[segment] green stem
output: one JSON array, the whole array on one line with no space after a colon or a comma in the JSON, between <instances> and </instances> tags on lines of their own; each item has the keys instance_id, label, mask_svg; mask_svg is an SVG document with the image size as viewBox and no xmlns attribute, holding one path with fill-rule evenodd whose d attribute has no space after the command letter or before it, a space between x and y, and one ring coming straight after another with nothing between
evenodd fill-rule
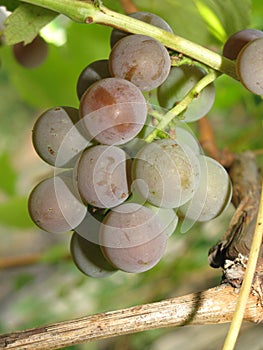
<instances>
[{"instance_id":1,"label":"green stem","mask_svg":"<svg viewBox=\"0 0 263 350\"><path fill-rule=\"evenodd\" d=\"M110 10L102 5L98 5L96 6L90 2L75 0L21 0L24 2L44 7L65 15L75 21L85 23L97 23L112 26L134 34L141 34L150 36L162 42L166 47L183 54L196 60L216 70L226 74L238 80L235 69L235 63L228 59L200 45L151 25L133 18Z\"/></svg>"},{"instance_id":2,"label":"green stem","mask_svg":"<svg viewBox=\"0 0 263 350\"><path fill-rule=\"evenodd\" d=\"M173 119L185 110L190 103L195 97L197 95L208 85L214 81L217 77L221 75L221 73L215 71L211 71L200 80L177 105L164 115L162 119L155 129L145 138L145 141L150 143L151 142L155 139L160 131L164 131L165 129Z\"/></svg>"},{"instance_id":3,"label":"green stem","mask_svg":"<svg viewBox=\"0 0 263 350\"><path fill-rule=\"evenodd\" d=\"M21 0L23 2L38 6L49 9L64 15L68 17L74 21L83 23L87 22L87 19L95 17L96 13L100 12L100 9L93 4L89 2L76 0Z\"/></svg>"}]
</instances>

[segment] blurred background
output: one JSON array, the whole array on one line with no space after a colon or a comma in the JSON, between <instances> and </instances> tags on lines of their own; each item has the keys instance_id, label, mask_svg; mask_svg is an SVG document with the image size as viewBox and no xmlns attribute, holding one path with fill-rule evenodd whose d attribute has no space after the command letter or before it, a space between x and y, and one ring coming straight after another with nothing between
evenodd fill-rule
<instances>
[{"instance_id":1,"label":"blurred background","mask_svg":"<svg viewBox=\"0 0 263 350\"><path fill-rule=\"evenodd\" d=\"M60 16L40 33L49 43L48 59L40 67L30 70L22 67L15 61L11 47L0 46L0 265L0 332L4 333L97 313L160 300L206 289L220 284L221 272L208 267L207 257L209 248L218 241L226 229L234 210L232 206L222 215L208 223L195 225L185 234L176 231L169 239L166 254L158 265L148 272L137 274L119 272L105 279L93 279L83 275L74 265L69 254L69 245L71 233L55 235L41 231L31 221L27 212L27 198L32 188L41 180L54 173L54 169L43 162L36 154L32 147L31 136L32 127L37 117L46 109L60 105L78 107L76 84L79 74L86 65L95 60L108 57L110 50L109 40L111 28L98 25L82 25L74 23ZM245 28L263 29L263 9L261 0L242 0L239 4L234 0L219 2L211 0L164 1L143 0L135 2L140 10L153 12L164 18L177 34L220 52L224 41L233 32ZM257 151L259 166L263 165L263 141L262 134L263 106L261 98L250 93L232 79L222 75L216 82L216 102L209 115L219 149L228 148L235 153L249 149ZM220 349L229 325L191 326L150 331L71 347L69 349L105 350L178 349ZM263 325L244 324L237 345L237 349L263 350ZM103 2L109 8L123 12L118 0ZM197 3L211 10L217 20L211 21L211 13L198 10ZM190 126L198 136L197 126L193 122Z\"/></svg>"}]
</instances>

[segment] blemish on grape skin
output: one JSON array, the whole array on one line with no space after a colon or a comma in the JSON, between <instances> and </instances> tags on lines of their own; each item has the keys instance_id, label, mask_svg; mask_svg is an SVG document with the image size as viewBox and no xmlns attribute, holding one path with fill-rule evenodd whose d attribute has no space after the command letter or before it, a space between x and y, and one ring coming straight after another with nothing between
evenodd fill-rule
<instances>
[{"instance_id":1,"label":"blemish on grape skin","mask_svg":"<svg viewBox=\"0 0 263 350\"><path fill-rule=\"evenodd\" d=\"M53 154L54 156L55 152L49 145L48 147L48 151L52 156Z\"/></svg>"}]
</instances>

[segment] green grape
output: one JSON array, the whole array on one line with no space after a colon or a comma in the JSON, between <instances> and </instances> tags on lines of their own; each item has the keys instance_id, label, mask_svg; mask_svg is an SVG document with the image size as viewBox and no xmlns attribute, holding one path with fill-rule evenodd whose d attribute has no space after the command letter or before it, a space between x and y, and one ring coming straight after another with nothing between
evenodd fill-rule
<instances>
[{"instance_id":1,"label":"green grape","mask_svg":"<svg viewBox=\"0 0 263 350\"><path fill-rule=\"evenodd\" d=\"M200 173L198 160L192 149L185 144L182 144L175 140L167 139L161 139L146 145L138 152L133 163L132 176L134 181L134 189L144 200L156 206L166 208L175 208L183 204L192 198L199 182Z\"/></svg>"},{"instance_id":2,"label":"green grape","mask_svg":"<svg viewBox=\"0 0 263 350\"><path fill-rule=\"evenodd\" d=\"M157 95L160 106L169 110L181 101L185 96L206 74L204 70L198 66L185 64L178 67L172 67L168 76L164 83L157 88ZM214 85L212 82L202 90L192 101L187 107L187 108L182 114L185 122L193 122L203 117L209 112L213 105L215 97L215 90Z\"/></svg>"},{"instance_id":3,"label":"green grape","mask_svg":"<svg viewBox=\"0 0 263 350\"><path fill-rule=\"evenodd\" d=\"M211 220L221 214L228 206L231 200L232 194L232 187L230 179L224 167L214 159L200 154L199 159L201 172L201 176L199 186L192 199L181 207L180 208L180 212L188 219L192 220L193 222L198 221L202 222Z\"/></svg>"}]
</instances>

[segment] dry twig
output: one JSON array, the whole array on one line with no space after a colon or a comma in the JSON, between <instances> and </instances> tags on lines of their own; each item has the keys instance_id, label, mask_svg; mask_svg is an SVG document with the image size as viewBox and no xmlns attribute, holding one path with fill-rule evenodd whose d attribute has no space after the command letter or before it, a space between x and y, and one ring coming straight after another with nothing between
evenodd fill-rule
<instances>
[{"instance_id":1,"label":"dry twig","mask_svg":"<svg viewBox=\"0 0 263 350\"><path fill-rule=\"evenodd\" d=\"M191 294L154 303L141 305L125 309L113 311L54 324L0 336L0 350L19 349L28 350L35 349L48 350L57 349L76 344L117 336L159 328L189 325L216 324L230 322L234 311L238 294L234 290L231 286L226 285L222 285L203 292ZM250 295L246 308L244 320L255 322L262 321L262 309L258 302L258 297L255 295Z\"/></svg>"}]
</instances>

